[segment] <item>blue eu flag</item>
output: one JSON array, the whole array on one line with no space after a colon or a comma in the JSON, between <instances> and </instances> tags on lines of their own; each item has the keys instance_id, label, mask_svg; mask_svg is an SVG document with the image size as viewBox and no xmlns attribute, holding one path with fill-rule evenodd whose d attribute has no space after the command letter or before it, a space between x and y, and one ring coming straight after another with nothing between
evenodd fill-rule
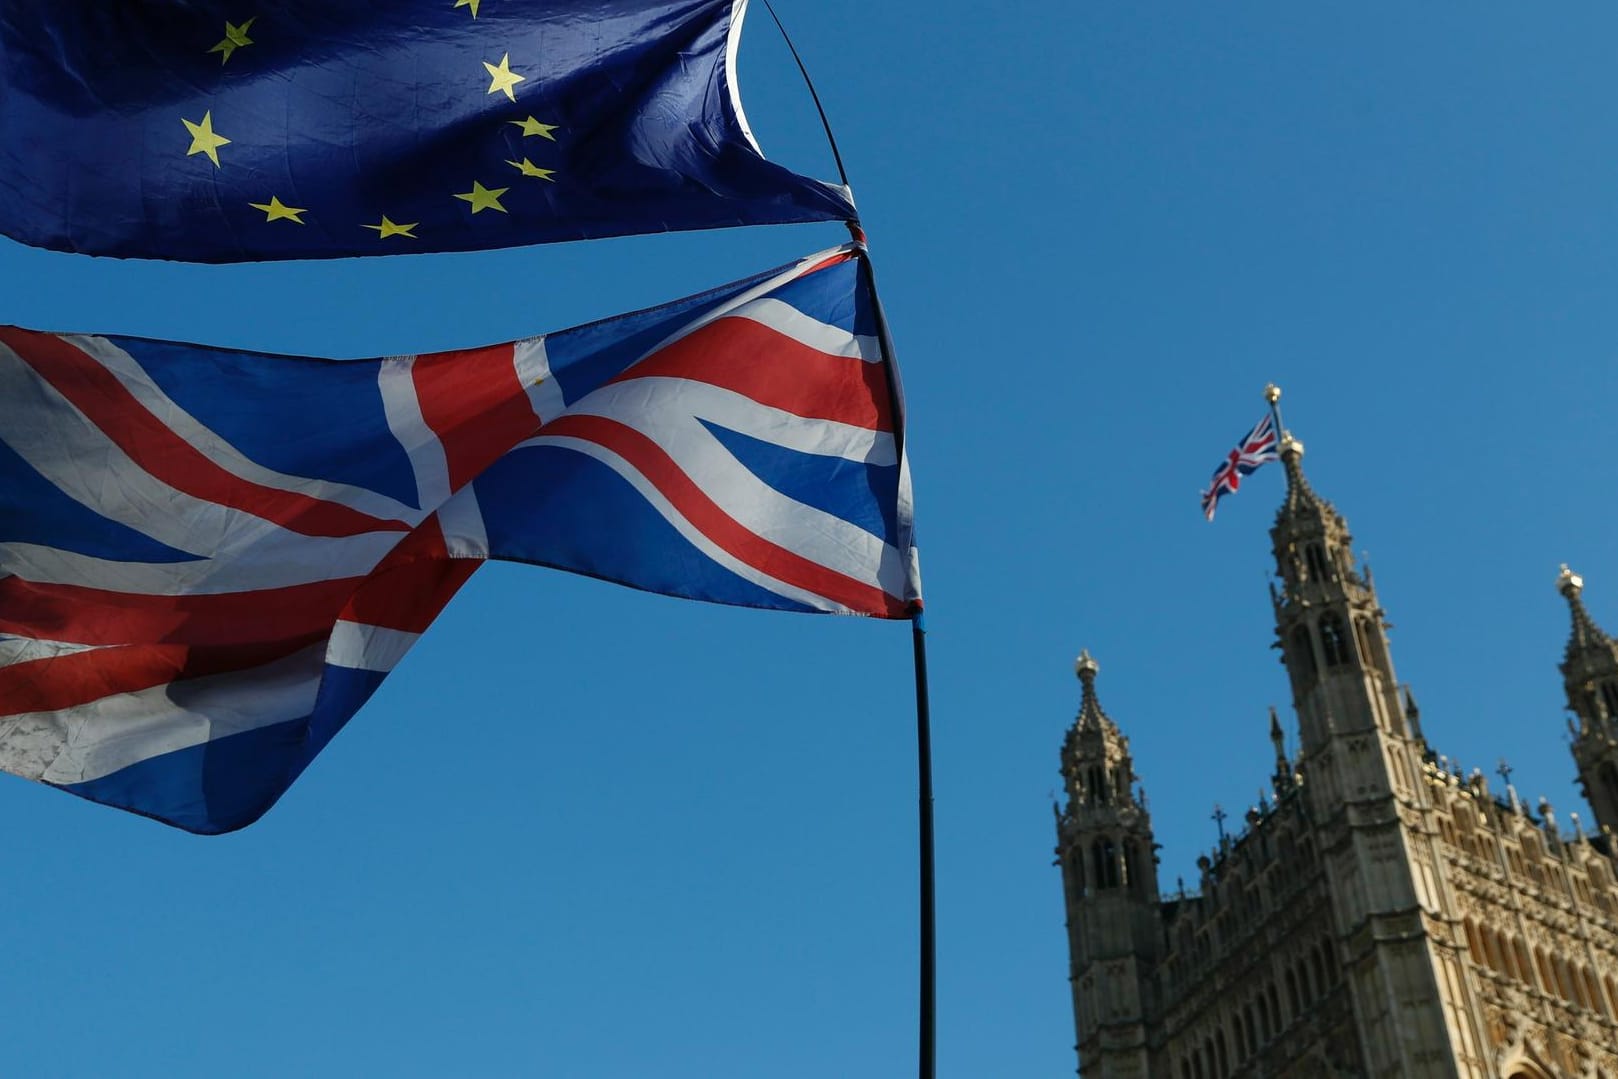
<instances>
[{"instance_id":1,"label":"blue eu flag","mask_svg":"<svg viewBox=\"0 0 1618 1079\"><path fill-rule=\"evenodd\" d=\"M484 249L648 232L855 218L847 188L799 176L764 159L749 134L732 74L744 0L295 0L255 4L234 0L58 0L0 5L0 230L24 244L100 255L216 262Z\"/></svg>"}]
</instances>

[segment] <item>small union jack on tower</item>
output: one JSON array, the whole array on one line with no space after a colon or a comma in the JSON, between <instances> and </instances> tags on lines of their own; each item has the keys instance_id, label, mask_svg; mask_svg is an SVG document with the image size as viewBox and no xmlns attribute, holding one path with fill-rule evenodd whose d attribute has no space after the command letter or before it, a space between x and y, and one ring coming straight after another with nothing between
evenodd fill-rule
<instances>
[{"instance_id":1,"label":"small union jack on tower","mask_svg":"<svg viewBox=\"0 0 1618 1079\"><path fill-rule=\"evenodd\" d=\"M1206 518L1212 522L1218 501L1225 495L1237 491L1243 477L1250 474L1263 464L1278 459L1279 429L1275 408L1280 395L1279 388L1272 385L1266 387L1266 395L1271 404L1271 410L1236 445L1214 471L1209 487L1201 494L1201 506Z\"/></svg>"}]
</instances>

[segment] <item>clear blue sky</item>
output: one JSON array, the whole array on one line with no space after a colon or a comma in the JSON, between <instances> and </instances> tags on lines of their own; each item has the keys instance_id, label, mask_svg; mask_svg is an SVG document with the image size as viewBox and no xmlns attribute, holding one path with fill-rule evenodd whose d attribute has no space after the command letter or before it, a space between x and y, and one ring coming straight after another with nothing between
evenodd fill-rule
<instances>
[{"instance_id":1,"label":"clear blue sky","mask_svg":"<svg viewBox=\"0 0 1618 1079\"><path fill-rule=\"evenodd\" d=\"M1213 842L1212 803L1244 809L1269 771L1266 706L1290 703L1268 621L1268 532L1283 476L1265 468L1206 525L1195 499L1220 454L1261 415L1263 383L1278 381L1313 484L1348 516L1394 625L1392 649L1438 751L1487 768L1509 755L1522 793L1577 811L1557 672L1567 617L1552 584L1559 561L1583 572L1595 616L1618 631L1618 119L1617 12L1608 4L1365 4L1331 10L1277 3L983 5L781 1L841 139L905 369L931 635L938 799L940 1075L954 1079L1071 1075L1073 1038L1051 810L1060 738L1079 701L1070 661L1082 645L1100 658L1102 703L1128 733L1153 806L1165 889ZM26 783L0 781L10 853L0 880L0 1071L40 1076L896 1077L914 1070L914 769L908 634L902 625L708 608L515 565L489 567L478 575L373 701L266 819L237 835L202 840ZM347 356L431 350L526 336L698 290L840 241L839 227L801 226L458 256L224 269L94 261L0 246L0 322ZM761 9L741 54L747 111L767 153L803 171L832 174L811 106Z\"/></svg>"}]
</instances>

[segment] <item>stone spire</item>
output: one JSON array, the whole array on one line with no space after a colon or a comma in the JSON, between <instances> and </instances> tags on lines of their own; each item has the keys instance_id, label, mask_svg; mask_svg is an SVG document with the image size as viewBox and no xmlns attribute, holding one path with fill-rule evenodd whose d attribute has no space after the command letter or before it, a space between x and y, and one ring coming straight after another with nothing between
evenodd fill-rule
<instances>
[{"instance_id":1,"label":"stone spire","mask_svg":"<svg viewBox=\"0 0 1618 1079\"><path fill-rule=\"evenodd\" d=\"M1088 1075L1144 1076L1148 1074L1147 1009L1151 972L1162 950L1155 844L1143 791L1134 772L1127 739L1101 706L1095 687L1100 665L1084 650L1073 667L1083 689L1079 709L1063 743L1061 760L1067 804L1058 810L1056 859L1063 876L1078 1047ZM1095 999L1130 1002L1099 1011L1089 1005Z\"/></svg>"},{"instance_id":2,"label":"stone spire","mask_svg":"<svg viewBox=\"0 0 1618 1079\"><path fill-rule=\"evenodd\" d=\"M1294 776L1293 767L1285 752L1285 736L1275 707L1271 705L1269 709L1270 729L1270 738L1275 756L1275 770L1272 777L1272 785L1278 795L1286 793L1294 785Z\"/></svg>"},{"instance_id":3,"label":"stone spire","mask_svg":"<svg viewBox=\"0 0 1618 1079\"><path fill-rule=\"evenodd\" d=\"M1558 590L1569 603L1572 625L1571 633L1565 652L1566 663L1570 664L1592 653L1603 655L1611 654L1614 642L1594 622L1582 600L1583 578L1569 569L1566 563L1561 565L1557 581Z\"/></svg>"},{"instance_id":4,"label":"stone spire","mask_svg":"<svg viewBox=\"0 0 1618 1079\"><path fill-rule=\"evenodd\" d=\"M1315 493L1302 470L1301 463L1305 450L1304 444L1289 432L1284 432L1279 450L1287 479L1286 496L1277 519L1306 513L1316 517L1328 512L1335 514L1330 504Z\"/></svg>"},{"instance_id":5,"label":"stone spire","mask_svg":"<svg viewBox=\"0 0 1618 1079\"><path fill-rule=\"evenodd\" d=\"M1568 707L1577 715L1579 731L1602 730L1618 721L1618 644L1597 626L1582 600L1583 578L1572 572L1564 563L1557 579L1558 590L1568 602L1571 616L1571 632L1560 668L1563 674Z\"/></svg>"},{"instance_id":6,"label":"stone spire","mask_svg":"<svg viewBox=\"0 0 1618 1079\"><path fill-rule=\"evenodd\" d=\"M1082 700L1076 723L1077 729L1111 733L1115 736L1120 736L1117 727L1101 708L1095 687L1096 678L1099 672L1099 663L1084 649L1075 662L1075 672L1082 686Z\"/></svg>"},{"instance_id":7,"label":"stone spire","mask_svg":"<svg viewBox=\"0 0 1618 1079\"><path fill-rule=\"evenodd\" d=\"M1066 778L1070 805L1107 806L1135 805L1136 798L1133 788L1135 782L1127 739L1101 706L1096 689L1099 663L1084 649L1075 662L1074 669L1082 687L1080 708L1067 734L1062 751L1062 770Z\"/></svg>"},{"instance_id":8,"label":"stone spire","mask_svg":"<svg viewBox=\"0 0 1618 1079\"><path fill-rule=\"evenodd\" d=\"M1355 566L1348 523L1335 507L1313 489L1302 470L1303 444L1290 431L1283 431L1279 452L1287 474L1287 491L1270 533L1278 580L1272 588L1278 646L1292 682L1303 754L1309 757L1334 729L1346 732L1378 728L1404 736L1407 730L1405 713L1386 640L1385 620L1367 569Z\"/></svg>"},{"instance_id":9,"label":"stone spire","mask_svg":"<svg viewBox=\"0 0 1618 1079\"><path fill-rule=\"evenodd\" d=\"M1570 606L1571 631L1561 668L1568 709L1574 714L1572 750L1584 793L1594 812L1598 825L1618 828L1618 644L1597 626L1582 601L1583 579L1563 564L1557 580L1558 589Z\"/></svg>"}]
</instances>

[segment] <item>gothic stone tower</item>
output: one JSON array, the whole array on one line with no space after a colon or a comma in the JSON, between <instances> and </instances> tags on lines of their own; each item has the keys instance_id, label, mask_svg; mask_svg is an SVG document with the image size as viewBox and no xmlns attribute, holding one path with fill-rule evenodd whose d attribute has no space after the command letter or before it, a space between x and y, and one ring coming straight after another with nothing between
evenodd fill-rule
<instances>
[{"instance_id":1,"label":"gothic stone tower","mask_svg":"<svg viewBox=\"0 0 1618 1079\"><path fill-rule=\"evenodd\" d=\"M1583 580L1564 565L1557 586L1570 605L1572 617L1572 631L1562 666L1568 708L1576 718L1572 721L1573 752L1583 793L1593 809L1598 826L1606 831L1618 830L1618 644L1598 628L1586 610L1582 600Z\"/></svg>"},{"instance_id":2,"label":"gothic stone tower","mask_svg":"<svg viewBox=\"0 0 1618 1079\"><path fill-rule=\"evenodd\" d=\"M1271 591L1278 646L1291 683L1300 753L1289 761L1279 721L1272 710L1273 792L1246 814L1246 827L1200 860L1200 887L1158 897L1150 826L1123 734L1096 703L1094 660L1080 657L1083 703L1061 751L1067 801L1057 818L1081 1076L1090 1079L1137 1075L1175 1079L1382 1077L1433 1079L1618 1079L1618 871L1612 830L1618 827L1618 644L1599 630L1582 605L1580 579L1565 571L1559 586L1573 609L1573 631L1563 668L1573 729L1575 761L1603 834L1564 836L1548 803L1531 814L1510 786L1496 796L1479 770L1466 774L1428 747L1412 695L1396 681L1383 612L1368 569L1354 565L1346 520L1304 479L1301 444L1288 435L1280 447L1288 488L1271 533L1278 577Z\"/></svg>"},{"instance_id":3,"label":"gothic stone tower","mask_svg":"<svg viewBox=\"0 0 1618 1079\"><path fill-rule=\"evenodd\" d=\"M1076 1026L1081 1057L1095 1063L1094 1074L1121 1079L1149 1079L1147 975L1156 959L1158 894L1153 837L1146 807L1135 792L1137 784L1126 739L1100 706L1094 687L1099 665L1085 651L1075 664L1083 689L1081 707L1062 748L1062 772L1069 806L1057 817L1058 853L1069 910L1068 932Z\"/></svg>"}]
</instances>

